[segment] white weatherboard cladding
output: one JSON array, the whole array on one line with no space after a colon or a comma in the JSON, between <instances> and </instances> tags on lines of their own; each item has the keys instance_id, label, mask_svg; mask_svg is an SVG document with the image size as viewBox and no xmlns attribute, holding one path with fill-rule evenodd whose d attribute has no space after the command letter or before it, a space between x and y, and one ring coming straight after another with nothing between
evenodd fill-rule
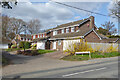
<instances>
[{"instance_id":1,"label":"white weatherboard cladding","mask_svg":"<svg viewBox=\"0 0 120 80\"><path fill-rule=\"evenodd\" d=\"M45 42L37 42L37 49L45 49Z\"/></svg>"},{"instance_id":2,"label":"white weatherboard cladding","mask_svg":"<svg viewBox=\"0 0 120 80\"><path fill-rule=\"evenodd\" d=\"M0 44L0 49L8 49L8 44Z\"/></svg>"},{"instance_id":3,"label":"white weatherboard cladding","mask_svg":"<svg viewBox=\"0 0 120 80\"><path fill-rule=\"evenodd\" d=\"M56 49L56 41L54 41L53 44L53 49Z\"/></svg>"},{"instance_id":4,"label":"white weatherboard cladding","mask_svg":"<svg viewBox=\"0 0 120 80\"><path fill-rule=\"evenodd\" d=\"M69 48L73 49L73 46L69 46L73 44L73 43L80 42L80 39L75 39L77 40L63 40L63 50L67 50Z\"/></svg>"}]
</instances>

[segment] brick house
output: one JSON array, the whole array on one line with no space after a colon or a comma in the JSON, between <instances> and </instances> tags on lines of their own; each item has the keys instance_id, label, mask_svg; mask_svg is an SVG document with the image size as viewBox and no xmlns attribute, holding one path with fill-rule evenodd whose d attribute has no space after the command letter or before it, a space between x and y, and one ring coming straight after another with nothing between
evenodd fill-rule
<instances>
[{"instance_id":1,"label":"brick house","mask_svg":"<svg viewBox=\"0 0 120 80\"><path fill-rule=\"evenodd\" d=\"M84 41L96 43L108 43L112 41L110 40L112 39L110 39L107 37L101 34L98 34L97 31L98 29L94 23L94 18L93 16L89 16L91 17L81 20L72 22L60 25L54 28L50 29L43 33L37 34L32 35L32 39L34 39L33 41L37 43L37 49L46 49L57 50L61 50L61 51L65 50L66 42L74 40L78 41L79 39L83 39ZM116 39L112 40L113 43L114 42L118 40L119 39Z\"/></svg>"},{"instance_id":2,"label":"brick house","mask_svg":"<svg viewBox=\"0 0 120 80\"><path fill-rule=\"evenodd\" d=\"M30 35L18 34L17 33L15 37L12 41L12 43L17 45L17 43L18 45L20 41L25 41L32 42L32 36Z\"/></svg>"}]
</instances>

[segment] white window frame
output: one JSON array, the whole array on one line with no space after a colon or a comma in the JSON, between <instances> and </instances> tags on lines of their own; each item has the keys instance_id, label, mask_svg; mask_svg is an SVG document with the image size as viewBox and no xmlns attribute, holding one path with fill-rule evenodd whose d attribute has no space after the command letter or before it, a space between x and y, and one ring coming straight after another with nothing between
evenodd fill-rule
<instances>
[{"instance_id":1,"label":"white window frame","mask_svg":"<svg viewBox=\"0 0 120 80\"><path fill-rule=\"evenodd\" d=\"M62 35L64 33L64 29L62 29Z\"/></svg>"},{"instance_id":2,"label":"white window frame","mask_svg":"<svg viewBox=\"0 0 120 80\"><path fill-rule=\"evenodd\" d=\"M33 39L35 39L35 35L33 35Z\"/></svg>"},{"instance_id":3,"label":"white window frame","mask_svg":"<svg viewBox=\"0 0 120 80\"><path fill-rule=\"evenodd\" d=\"M38 38L40 38L39 35L38 33Z\"/></svg>"},{"instance_id":4,"label":"white window frame","mask_svg":"<svg viewBox=\"0 0 120 80\"><path fill-rule=\"evenodd\" d=\"M71 27L71 32L74 32L75 30L75 28L73 27Z\"/></svg>"},{"instance_id":5,"label":"white window frame","mask_svg":"<svg viewBox=\"0 0 120 80\"><path fill-rule=\"evenodd\" d=\"M61 40L58 40L58 45L61 45Z\"/></svg>"},{"instance_id":6,"label":"white window frame","mask_svg":"<svg viewBox=\"0 0 120 80\"><path fill-rule=\"evenodd\" d=\"M69 33L69 28L66 28L66 33Z\"/></svg>"}]
</instances>

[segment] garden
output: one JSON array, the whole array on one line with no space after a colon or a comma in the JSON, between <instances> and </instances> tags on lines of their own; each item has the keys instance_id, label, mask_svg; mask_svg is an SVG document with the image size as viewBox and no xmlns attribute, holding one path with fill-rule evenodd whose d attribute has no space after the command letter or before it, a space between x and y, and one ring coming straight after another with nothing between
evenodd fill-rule
<instances>
[{"instance_id":1,"label":"garden","mask_svg":"<svg viewBox=\"0 0 120 80\"><path fill-rule=\"evenodd\" d=\"M16 45L11 45L11 48L4 50L9 52L13 51L16 51L16 54L20 55L19 54L31 56L34 56L42 54L54 52L54 50L40 50L42 49L36 50L36 46L38 45L34 44L33 45L29 42L21 41L18 46Z\"/></svg>"},{"instance_id":2,"label":"garden","mask_svg":"<svg viewBox=\"0 0 120 80\"><path fill-rule=\"evenodd\" d=\"M104 58L111 57L120 56L120 52L118 52L118 46L114 47L113 48L113 44L110 44L105 50L101 50L101 48L105 48L101 46L97 46L93 49L91 45L86 42L85 42L82 40L80 40L80 43L73 43L70 45L69 45L68 49L64 51L66 53L67 51L67 56L66 56L62 58L61 59L69 61L77 61L88 60L98 58ZM91 57L90 59L88 54L79 55L81 54L79 54L75 55L75 52L84 52L85 51L90 51L91 55Z\"/></svg>"}]
</instances>

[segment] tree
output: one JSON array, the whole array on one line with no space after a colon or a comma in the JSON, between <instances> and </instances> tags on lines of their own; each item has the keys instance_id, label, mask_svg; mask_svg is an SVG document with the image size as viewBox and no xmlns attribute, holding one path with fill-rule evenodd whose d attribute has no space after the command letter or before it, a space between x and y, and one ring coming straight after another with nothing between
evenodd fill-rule
<instances>
[{"instance_id":1,"label":"tree","mask_svg":"<svg viewBox=\"0 0 120 80\"><path fill-rule=\"evenodd\" d=\"M14 18L11 18L7 16L2 16L2 36L8 39L13 39L13 37L17 34L19 34L23 32L24 30L24 29L23 25L26 24L23 20Z\"/></svg>"},{"instance_id":2,"label":"tree","mask_svg":"<svg viewBox=\"0 0 120 80\"><path fill-rule=\"evenodd\" d=\"M11 25L10 23L11 29L11 31L15 33L15 34L19 34L24 31L24 29L23 25L27 24L21 19L11 18L10 21Z\"/></svg>"},{"instance_id":3,"label":"tree","mask_svg":"<svg viewBox=\"0 0 120 80\"><path fill-rule=\"evenodd\" d=\"M10 19L8 16L2 16L2 35L3 37L7 37L7 34L9 33L9 29L8 31L9 27L9 23Z\"/></svg>"},{"instance_id":4,"label":"tree","mask_svg":"<svg viewBox=\"0 0 120 80\"><path fill-rule=\"evenodd\" d=\"M14 39L15 35L15 33L14 32L10 32L8 35L9 39L12 39L10 40Z\"/></svg>"},{"instance_id":5,"label":"tree","mask_svg":"<svg viewBox=\"0 0 120 80\"><path fill-rule=\"evenodd\" d=\"M110 9L110 16L114 15L115 16L118 18L120 18L120 1L115 0L117 1L115 3L114 1L114 5L113 3L114 7Z\"/></svg>"},{"instance_id":6,"label":"tree","mask_svg":"<svg viewBox=\"0 0 120 80\"><path fill-rule=\"evenodd\" d=\"M1 0L0 3L0 4L3 8L12 9L12 5L15 4L13 5L17 5L18 1L17 3L17 0Z\"/></svg>"},{"instance_id":7,"label":"tree","mask_svg":"<svg viewBox=\"0 0 120 80\"><path fill-rule=\"evenodd\" d=\"M37 19L33 19L35 20L30 20L28 23L28 29L31 34L36 34L40 32L41 25L39 20Z\"/></svg>"},{"instance_id":8,"label":"tree","mask_svg":"<svg viewBox=\"0 0 120 80\"><path fill-rule=\"evenodd\" d=\"M105 35L110 35L109 31L105 29L102 28L102 27L99 27L98 31L97 29L97 32L102 34Z\"/></svg>"},{"instance_id":9,"label":"tree","mask_svg":"<svg viewBox=\"0 0 120 80\"><path fill-rule=\"evenodd\" d=\"M108 30L109 33L110 33L110 35L113 34L117 32L117 29L115 28L115 25L113 24L114 23L109 21L108 22L105 22L105 24L101 24L103 26L104 29ZM108 35L109 35L109 34Z\"/></svg>"}]
</instances>

